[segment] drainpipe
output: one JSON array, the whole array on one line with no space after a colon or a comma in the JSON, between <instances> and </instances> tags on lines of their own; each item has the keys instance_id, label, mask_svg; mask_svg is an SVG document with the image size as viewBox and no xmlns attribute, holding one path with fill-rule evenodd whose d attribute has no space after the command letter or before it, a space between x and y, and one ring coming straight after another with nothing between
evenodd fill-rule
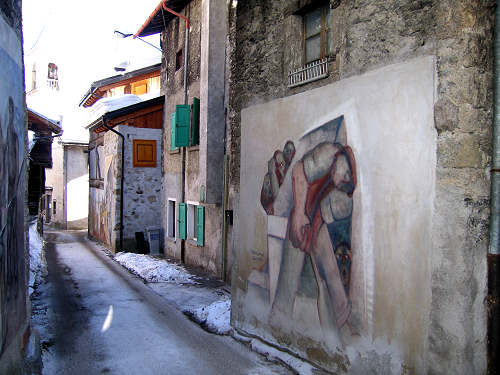
<instances>
[{"instance_id":1,"label":"drainpipe","mask_svg":"<svg viewBox=\"0 0 500 375\"><path fill-rule=\"evenodd\" d=\"M488 254L488 330L487 350L488 352L487 365L487 374L496 374L500 373L499 357L500 313L500 307L499 302L500 295L499 291L500 283L499 271L500 265L500 249L499 245L500 241L500 5L497 0L495 18L494 41L494 102L493 145L491 175L490 240Z\"/></svg>"},{"instance_id":2,"label":"drainpipe","mask_svg":"<svg viewBox=\"0 0 500 375\"><path fill-rule=\"evenodd\" d=\"M124 183L125 165L124 161L125 145L125 139L123 134L115 130L107 125L103 118L103 126L107 129L118 135L121 139L121 167L120 190L120 231L119 235L120 251L123 251L123 219L124 197Z\"/></svg>"}]
</instances>

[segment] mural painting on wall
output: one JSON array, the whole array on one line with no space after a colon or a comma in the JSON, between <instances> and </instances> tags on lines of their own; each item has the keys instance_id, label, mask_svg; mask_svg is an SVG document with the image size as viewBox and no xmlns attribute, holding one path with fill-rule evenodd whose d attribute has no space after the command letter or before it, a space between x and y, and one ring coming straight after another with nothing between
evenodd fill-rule
<instances>
[{"instance_id":1,"label":"mural painting on wall","mask_svg":"<svg viewBox=\"0 0 500 375\"><path fill-rule=\"evenodd\" d=\"M280 322L293 320L293 312L296 295L303 294L313 298L316 304L318 319L326 341L336 346L341 342L348 345L358 334L356 319L352 319L351 266L357 252L352 248L351 235L353 204L353 194L356 188L356 163L354 153L348 145L344 117L341 116L307 133L296 142L287 141L282 150L277 150L268 162L267 171L264 177L260 196L261 204L267 215L267 232L268 259L263 268L269 279L269 298L271 306L269 321L272 326L279 326Z\"/></svg>"},{"instance_id":2,"label":"mural painting on wall","mask_svg":"<svg viewBox=\"0 0 500 375\"><path fill-rule=\"evenodd\" d=\"M22 173L25 164L23 160L25 123L24 118L25 113L23 96L24 90L22 76L22 70L5 51L0 49L0 64L3 68L0 72L0 80L3 84L0 88L0 207L0 315L0 351L7 334L7 320L12 319L12 325L16 324L16 319L23 319L16 304L22 304L23 276L22 264L19 260L24 257L24 181Z\"/></svg>"}]
</instances>

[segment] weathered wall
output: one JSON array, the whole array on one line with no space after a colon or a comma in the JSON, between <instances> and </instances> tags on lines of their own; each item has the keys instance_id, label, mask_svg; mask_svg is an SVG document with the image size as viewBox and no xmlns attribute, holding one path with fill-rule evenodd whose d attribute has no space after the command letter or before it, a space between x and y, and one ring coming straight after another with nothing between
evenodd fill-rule
<instances>
[{"instance_id":1,"label":"weathered wall","mask_svg":"<svg viewBox=\"0 0 500 375\"><path fill-rule=\"evenodd\" d=\"M119 235L119 221L120 171L119 164L121 160L121 147L119 147L119 137L113 133L108 131L103 135L103 145L99 147L100 167L100 172L103 179L103 183L102 188L90 186L89 199L89 236L105 244L115 251L118 245ZM91 143L97 136L92 132L90 137ZM88 167L93 168L92 164Z\"/></svg>"},{"instance_id":2,"label":"weathered wall","mask_svg":"<svg viewBox=\"0 0 500 375\"><path fill-rule=\"evenodd\" d=\"M125 136L124 209L124 250L136 251L135 232L143 232L146 239L146 228L151 227L160 229L158 220L161 216L161 168L160 159L162 143L162 131L159 129L151 129L130 127L121 125L115 128ZM148 140L156 140L156 156L157 163L156 167L133 167L133 139Z\"/></svg>"},{"instance_id":3,"label":"weathered wall","mask_svg":"<svg viewBox=\"0 0 500 375\"><path fill-rule=\"evenodd\" d=\"M225 1L211 2L203 0L192 0L181 13L188 16L190 20L188 67L188 104L192 103L192 97L200 98L200 145L186 148L185 202L192 204L205 206L205 246L201 247L191 240L185 240L184 261L189 264L199 266L214 274L221 274L222 269L221 248L221 235L222 213L221 207L222 191L222 169L224 122L224 55L219 52L223 51L226 34L224 30L220 31L220 21L226 18L212 8L221 7L225 11ZM175 56L177 51L184 48L185 25L183 20L174 19L161 35L164 52L162 63L162 91L166 98L164 114L163 162L163 190L162 197L163 207L167 207L169 199L175 199L176 205L182 202L182 150L170 151L170 116L175 110L176 104L184 104L183 69L175 70ZM176 237L168 237L168 230L164 231L165 254L181 259L181 242L178 238L178 228L176 224ZM168 210L162 211L163 229L168 227ZM214 22L219 23L216 28Z\"/></svg>"},{"instance_id":4,"label":"weathered wall","mask_svg":"<svg viewBox=\"0 0 500 375\"><path fill-rule=\"evenodd\" d=\"M66 199L65 205L66 215L66 229L86 229L88 225L88 207L89 185L88 162L87 154L83 152L87 147L87 145L65 145L65 150L64 154Z\"/></svg>"},{"instance_id":5,"label":"weathered wall","mask_svg":"<svg viewBox=\"0 0 500 375\"><path fill-rule=\"evenodd\" d=\"M274 1L252 0L238 3L235 26L235 47L231 55L230 116L231 190L230 204L238 211L237 217L244 215L238 205L240 185L240 153L242 109L319 87L387 65L406 61L419 56L433 56L435 61L435 87L434 126L437 132L437 146L433 152L436 160L431 251L426 258L430 274L430 310L425 324L428 334L425 340L422 361L412 360L405 371L416 371L440 374L449 373L484 373L486 364L486 313L484 304L486 279L486 252L489 209L489 163L492 110L492 47L493 1L427 0L402 3L398 1L367 0L343 1L332 11L331 22L333 26L331 49L335 51L329 78L292 89L286 87L286 78L289 70L300 58L300 19L292 13L301 5L312 1ZM386 327L379 327L376 335L386 335L393 331L394 316L388 316ZM400 220L406 220L408 214L403 205L398 208ZM388 288L383 294L393 293Z\"/></svg>"},{"instance_id":6,"label":"weathered wall","mask_svg":"<svg viewBox=\"0 0 500 375\"><path fill-rule=\"evenodd\" d=\"M24 221L26 198L26 172L27 162L25 162L26 134L26 110L24 90L21 18L21 2L9 0L1 2L0 9L0 81L0 151L0 303L0 373L9 375L14 374L21 374L23 351L26 343L24 339L28 333L29 319L27 319L27 295L25 231Z\"/></svg>"}]
</instances>

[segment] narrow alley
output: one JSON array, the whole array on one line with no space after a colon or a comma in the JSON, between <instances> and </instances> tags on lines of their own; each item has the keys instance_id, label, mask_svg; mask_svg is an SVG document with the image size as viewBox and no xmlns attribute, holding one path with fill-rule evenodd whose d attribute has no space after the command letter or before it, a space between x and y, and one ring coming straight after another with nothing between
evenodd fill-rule
<instances>
[{"instance_id":1,"label":"narrow alley","mask_svg":"<svg viewBox=\"0 0 500 375\"><path fill-rule=\"evenodd\" d=\"M33 299L33 313L32 324L39 332L41 337L44 374L221 374L288 374L288 370L276 364L272 364L233 339L207 333L136 278L97 250L94 244L87 240L85 231L49 231L45 233L48 276L45 282L40 285Z\"/></svg>"}]
</instances>

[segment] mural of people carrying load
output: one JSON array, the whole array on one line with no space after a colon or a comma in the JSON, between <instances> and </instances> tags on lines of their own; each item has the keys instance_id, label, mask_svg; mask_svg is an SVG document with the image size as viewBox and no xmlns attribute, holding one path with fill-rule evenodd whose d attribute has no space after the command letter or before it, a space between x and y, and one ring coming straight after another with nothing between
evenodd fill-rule
<instances>
[{"instance_id":1,"label":"mural of people carrying load","mask_svg":"<svg viewBox=\"0 0 500 375\"><path fill-rule=\"evenodd\" d=\"M261 204L268 216L268 259L267 269L270 281L270 299L272 306L269 319L271 326L280 326L284 320L292 320L295 297L300 291L316 298L319 321L327 344L331 347L349 344L358 334L351 320L352 303L350 298L351 266L355 253L351 247L351 235L353 204L353 194L356 188L356 162L353 152L347 143L344 117L341 116L302 136L297 143L287 140L282 151L277 150L268 163L268 170L264 177L261 193ZM280 254L277 261L273 254Z\"/></svg>"}]
</instances>

